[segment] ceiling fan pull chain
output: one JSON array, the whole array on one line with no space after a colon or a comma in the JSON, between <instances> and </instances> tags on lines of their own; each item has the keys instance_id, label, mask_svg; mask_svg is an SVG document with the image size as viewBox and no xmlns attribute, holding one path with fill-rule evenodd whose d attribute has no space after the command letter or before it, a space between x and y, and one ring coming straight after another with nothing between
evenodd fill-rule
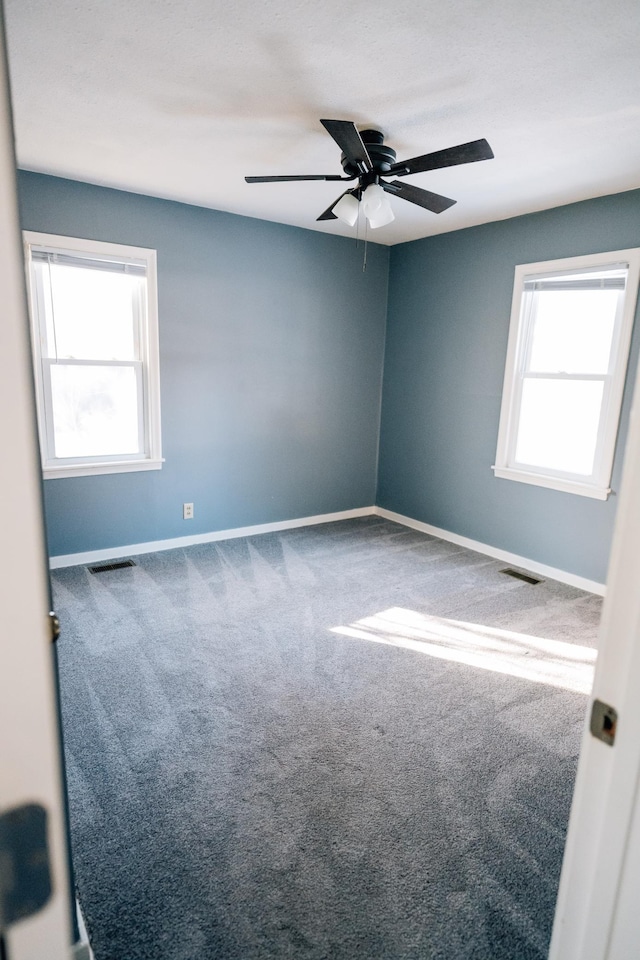
<instances>
[{"instance_id":1,"label":"ceiling fan pull chain","mask_svg":"<svg viewBox=\"0 0 640 960\"><path fill-rule=\"evenodd\" d=\"M363 274L366 270L367 256L367 224L368 222L365 216L364 240L364 247L363 270Z\"/></svg>"}]
</instances>

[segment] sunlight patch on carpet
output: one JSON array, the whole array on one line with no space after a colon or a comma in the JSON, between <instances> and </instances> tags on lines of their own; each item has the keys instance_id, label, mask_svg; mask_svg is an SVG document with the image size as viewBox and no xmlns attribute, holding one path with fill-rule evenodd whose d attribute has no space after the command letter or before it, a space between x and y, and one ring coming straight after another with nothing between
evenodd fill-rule
<instances>
[{"instance_id":1,"label":"sunlight patch on carpet","mask_svg":"<svg viewBox=\"0 0 640 960\"><path fill-rule=\"evenodd\" d=\"M592 687L597 651L593 648L542 637L529 635L473 623L422 614L408 609L393 607L348 625L331 628L331 632L353 638L401 647L435 657L589 695Z\"/></svg>"}]
</instances>

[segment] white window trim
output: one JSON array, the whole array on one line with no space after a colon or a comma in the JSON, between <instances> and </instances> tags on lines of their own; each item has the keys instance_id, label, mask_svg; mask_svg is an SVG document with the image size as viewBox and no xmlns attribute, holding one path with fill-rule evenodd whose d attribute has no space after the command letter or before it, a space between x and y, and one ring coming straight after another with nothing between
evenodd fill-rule
<instances>
[{"instance_id":1,"label":"white window trim","mask_svg":"<svg viewBox=\"0 0 640 960\"><path fill-rule=\"evenodd\" d=\"M156 250L92 240L27 231L23 231L23 237L35 383L43 479L53 479L162 469L160 402L158 323L157 280ZM68 463L61 459L55 461L47 460L45 387L41 364L40 335L35 305L36 292L31 263L31 252L33 248L99 255L143 261L146 265L147 311L146 335L141 338L140 349L144 375L143 394L144 435L147 439L147 451L145 457L110 457L99 461L92 459L82 462L78 459Z\"/></svg>"},{"instance_id":2,"label":"white window trim","mask_svg":"<svg viewBox=\"0 0 640 960\"><path fill-rule=\"evenodd\" d=\"M497 446L496 462L492 469L496 477L535 485L606 501L611 491L610 483L636 307L640 274L640 247L616 251L528 264L516 265L515 272L510 324ZM612 351L616 351L616 364L611 381L608 403L602 422L598 441L599 455L599 468L593 479L587 482L580 478L541 470L525 470L512 466L510 460L518 414L514 404L518 378L518 362L524 345L522 341L521 305L525 277L531 275L607 266L621 262L628 263L629 267L622 317L616 342L612 346Z\"/></svg>"}]
</instances>

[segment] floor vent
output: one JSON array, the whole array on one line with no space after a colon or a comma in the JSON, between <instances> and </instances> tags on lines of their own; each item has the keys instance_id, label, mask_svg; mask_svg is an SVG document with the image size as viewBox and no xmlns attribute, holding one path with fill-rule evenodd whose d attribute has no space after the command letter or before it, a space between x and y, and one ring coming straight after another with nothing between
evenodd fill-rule
<instances>
[{"instance_id":1,"label":"floor vent","mask_svg":"<svg viewBox=\"0 0 640 960\"><path fill-rule=\"evenodd\" d=\"M136 566L135 562L129 559L127 560L114 562L88 567L90 573L95 574Z\"/></svg>"},{"instance_id":2,"label":"floor vent","mask_svg":"<svg viewBox=\"0 0 640 960\"><path fill-rule=\"evenodd\" d=\"M543 582L541 579L527 574L511 568L505 568L499 572L533 585Z\"/></svg>"}]
</instances>

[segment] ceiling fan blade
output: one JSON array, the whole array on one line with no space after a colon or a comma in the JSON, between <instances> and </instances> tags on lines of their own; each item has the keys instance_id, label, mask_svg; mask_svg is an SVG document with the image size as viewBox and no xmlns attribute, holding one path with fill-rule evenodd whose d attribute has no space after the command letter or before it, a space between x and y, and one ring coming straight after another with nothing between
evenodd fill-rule
<instances>
[{"instance_id":1,"label":"ceiling fan blade","mask_svg":"<svg viewBox=\"0 0 640 960\"><path fill-rule=\"evenodd\" d=\"M389 183L380 181L384 190L403 199L423 207L434 213L439 214L456 203L456 201L441 195L433 193L408 183L397 181L393 181Z\"/></svg>"},{"instance_id":2,"label":"ceiling fan blade","mask_svg":"<svg viewBox=\"0 0 640 960\"><path fill-rule=\"evenodd\" d=\"M480 139L396 163L391 168L390 173L401 176L462 164L491 159L495 156L486 139Z\"/></svg>"},{"instance_id":3,"label":"ceiling fan blade","mask_svg":"<svg viewBox=\"0 0 640 960\"><path fill-rule=\"evenodd\" d=\"M370 172L373 168L372 162L366 147L354 123L350 121L323 119L320 121L340 148L348 160L362 172Z\"/></svg>"},{"instance_id":4,"label":"ceiling fan blade","mask_svg":"<svg viewBox=\"0 0 640 960\"><path fill-rule=\"evenodd\" d=\"M290 176L250 176L244 178L247 183L287 182L290 181L309 181L313 180L320 181L324 181L331 180L336 181L352 179L335 175L294 175Z\"/></svg>"}]
</instances>

